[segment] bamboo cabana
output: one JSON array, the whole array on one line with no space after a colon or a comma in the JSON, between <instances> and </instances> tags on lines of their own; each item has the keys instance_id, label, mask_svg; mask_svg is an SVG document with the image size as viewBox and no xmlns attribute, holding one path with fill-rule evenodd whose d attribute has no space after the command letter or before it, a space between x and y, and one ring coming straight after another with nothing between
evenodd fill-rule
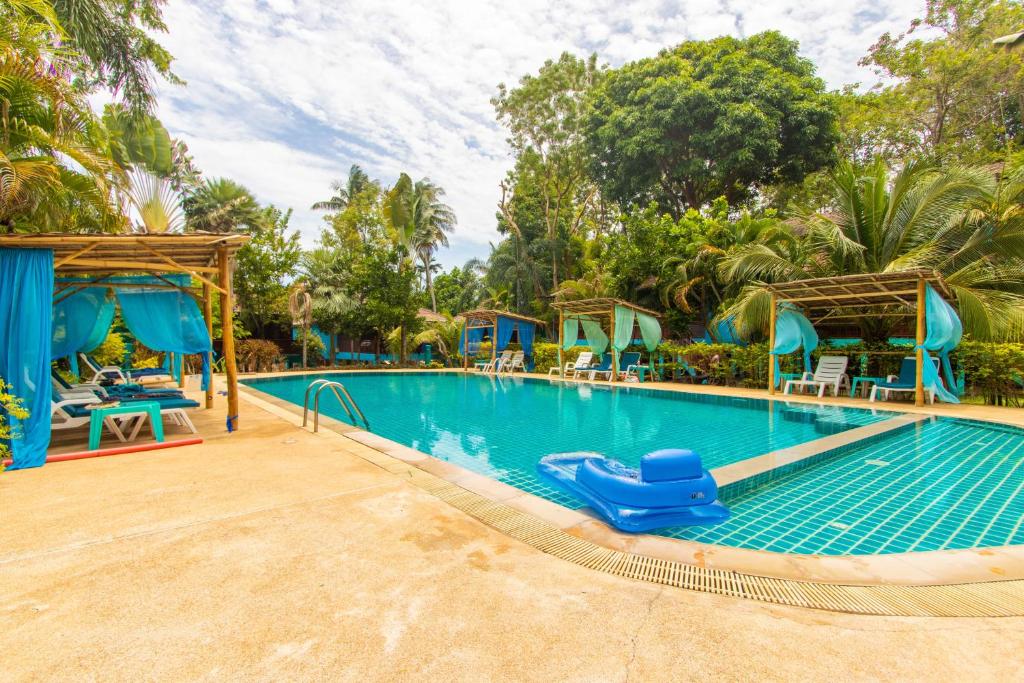
<instances>
[{"instance_id":1,"label":"bamboo cabana","mask_svg":"<svg viewBox=\"0 0 1024 683\"><path fill-rule=\"evenodd\" d=\"M801 309L814 326L872 317L915 316L915 339L916 371L915 404L921 407L924 403L923 368L926 329L925 310L926 287L930 285L945 301L950 302L953 298L946 284L936 271L922 269L889 273L862 274L801 280L767 285L766 289L770 292L769 349L775 349L776 319L780 303L788 303ZM769 362L769 394L775 394L776 380L774 363Z\"/></svg>"},{"instance_id":2,"label":"bamboo cabana","mask_svg":"<svg viewBox=\"0 0 1024 683\"><path fill-rule=\"evenodd\" d=\"M469 369L469 354L470 330L478 330L491 329L493 341L496 334L499 318L504 318L512 321L518 327L519 323L526 323L534 326L544 326L544 321L524 315L493 309L475 309L458 314L465 320L462 342L463 360L464 371ZM492 362L496 359L497 349L497 343L492 343L491 350L491 358Z\"/></svg>"},{"instance_id":3,"label":"bamboo cabana","mask_svg":"<svg viewBox=\"0 0 1024 683\"><path fill-rule=\"evenodd\" d=\"M116 286L110 281L120 275L152 275L158 282L137 286L149 289L177 289L196 299L200 303L209 336L213 338L212 296L214 291L219 293L223 347L227 385L228 420L237 428L238 414L238 386L233 331L234 300L231 281L233 260L237 251L250 240L248 235L201 233L177 234L85 234L42 233L0 235L0 248L19 249L46 249L53 250L54 302L58 302L85 288ZM202 284L201 302L190 288L182 287L166 277L171 274L186 274ZM213 406L213 385L206 389L205 404L208 409ZM130 283L117 281L116 288L133 287Z\"/></svg>"},{"instance_id":4,"label":"bamboo cabana","mask_svg":"<svg viewBox=\"0 0 1024 683\"><path fill-rule=\"evenodd\" d=\"M605 297L571 301L555 302L551 306L559 311L559 326L558 364L560 373L564 367L563 356L563 349L566 341L561 338L564 334L566 321L595 320L599 322L608 321L609 338L614 340L616 336L616 307L622 307L628 309L635 314L639 313L657 320L661 317L657 312L620 299ZM613 353L611 381L618 377L619 369L619 362L618 353ZM660 325L658 335L660 340Z\"/></svg>"}]
</instances>

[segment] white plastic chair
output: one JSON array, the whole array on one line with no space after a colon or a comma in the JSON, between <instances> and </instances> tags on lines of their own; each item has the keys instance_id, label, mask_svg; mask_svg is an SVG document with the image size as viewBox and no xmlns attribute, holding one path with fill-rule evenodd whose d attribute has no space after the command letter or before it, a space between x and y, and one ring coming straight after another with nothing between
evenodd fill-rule
<instances>
[{"instance_id":1,"label":"white plastic chair","mask_svg":"<svg viewBox=\"0 0 1024 683\"><path fill-rule=\"evenodd\" d=\"M525 352L521 351L516 351L507 362L503 364L501 370L507 372L511 373L515 371L517 367L525 372Z\"/></svg>"},{"instance_id":2,"label":"white plastic chair","mask_svg":"<svg viewBox=\"0 0 1024 683\"><path fill-rule=\"evenodd\" d=\"M831 388L834 396L838 396L840 391L845 386L848 391L850 384L849 376L845 375L849 359L845 356L822 356L819 360L818 365L813 374L805 372L802 379L787 381L783 394L789 394L792 387L806 387L817 388L819 398L824 396L826 388Z\"/></svg>"}]
</instances>

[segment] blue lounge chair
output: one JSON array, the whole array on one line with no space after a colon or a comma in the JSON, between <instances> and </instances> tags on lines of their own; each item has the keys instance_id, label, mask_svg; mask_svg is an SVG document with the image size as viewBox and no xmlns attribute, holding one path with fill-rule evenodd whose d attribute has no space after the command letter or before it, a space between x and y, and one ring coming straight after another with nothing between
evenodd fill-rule
<instances>
[{"instance_id":1,"label":"blue lounge chair","mask_svg":"<svg viewBox=\"0 0 1024 683\"><path fill-rule=\"evenodd\" d=\"M96 395L103 399L116 399L134 397L138 398L157 396L184 398L184 393L178 389L166 388L148 388L135 384L117 384L105 386L95 383L82 383L72 384L68 382L56 371L52 371L51 376L53 388L56 392L64 394L75 393Z\"/></svg>"},{"instance_id":2,"label":"blue lounge chair","mask_svg":"<svg viewBox=\"0 0 1024 683\"><path fill-rule=\"evenodd\" d=\"M606 375L610 378L612 371L612 356L609 352L602 355L600 364L590 366L588 377L590 380L594 380L598 374Z\"/></svg>"},{"instance_id":3,"label":"blue lounge chair","mask_svg":"<svg viewBox=\"0 0 1024 683\"><path fill-rule=\"evenodd\" d=\"M877 383L872 386L869 401L874 402L881 391L883 400L888 400L892 392L916 392L916 358L911 356L903 358L900 368L899 375L888 375L887 381ZM930 404L935 402L935 391L925 388ZM939 359L932 359L938 368Z\"/></svg>"}]
</instances>

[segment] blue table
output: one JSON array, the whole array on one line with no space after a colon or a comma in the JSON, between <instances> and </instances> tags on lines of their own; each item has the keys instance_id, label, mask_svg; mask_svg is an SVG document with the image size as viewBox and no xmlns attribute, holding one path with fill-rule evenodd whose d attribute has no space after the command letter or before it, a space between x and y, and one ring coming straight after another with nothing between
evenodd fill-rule
<instances>
[{"instance_id":1,"label":"blue table","mask_svg":"<svg viewBox=\"0 0 1024 683\"><path fill-rule=\"evenodd\" d=\"M855 376L852 380L850 392L850 397L855 397L858 385L863 385L862 391L866 393L869 386L875 384L886 381L886 378L882 377L864 376Z\"/></svg>"},{"instance_id":2,"label":"blue table","mask_svg":"<svg viewBox=\"0 0 1024 683\"><path fill-rule=\"evenodd\" d=\"M118 405L94 408L90 410L90 429L88 450L97 450L100 444L102 428L105 423L121 441L125 441L124 435L113 419L114 416L134 415L144 420L147 415L150 420L155 440L163 443L164 437L160 403L153 401L133 401L131 402L123 402Z\"/></svg>"}]
</instances>

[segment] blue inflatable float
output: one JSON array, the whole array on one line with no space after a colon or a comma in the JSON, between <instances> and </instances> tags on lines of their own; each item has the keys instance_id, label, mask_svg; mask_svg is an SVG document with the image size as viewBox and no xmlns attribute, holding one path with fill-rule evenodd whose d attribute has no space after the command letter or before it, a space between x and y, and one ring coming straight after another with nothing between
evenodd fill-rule
<instances>
[{"instance_id":1,"label":"blue inflatable float","mask_svg":"<svg viewBox=\"0 0 1024 683\"><path fill-rule=\"evenodd\" d=\"M729 511L717 498L717 484L709 472L703 468L699 455L690 450L666 449L643 455L639 471L595 453L572 453L547 455L537 465L539 474L583 500L618 529L631 532L641 532L668 526L716 524L729 518Z\"/></svg>"}]
</instances>

